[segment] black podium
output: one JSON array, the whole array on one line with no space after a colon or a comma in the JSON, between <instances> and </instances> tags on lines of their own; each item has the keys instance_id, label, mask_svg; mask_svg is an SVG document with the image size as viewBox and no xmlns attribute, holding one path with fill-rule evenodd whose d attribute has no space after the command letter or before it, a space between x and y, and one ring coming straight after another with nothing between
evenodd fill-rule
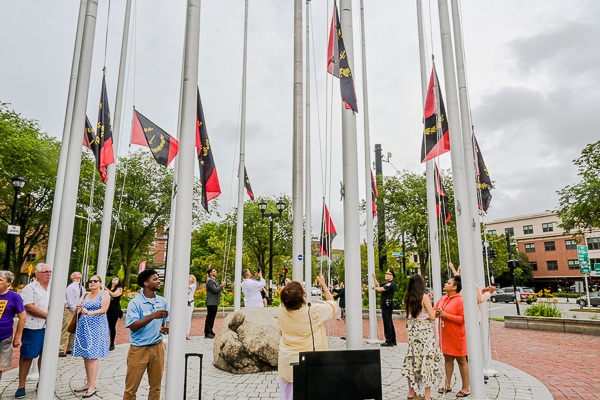
<instances>
[{"instance_id":1,"label":"black podium","mask_svg":"<svg viewBox=\"0 0 600 400\"><path fill-rule=\"evenodd\" d=\"M303 352L299 353L299 363L293 365L293 378L294 382L293 389L294 400L308 400L332 398L336 398L349 400L382 399L381 363L380 352L377 348L376 350L353 350L331 351Z\"/></svg>"}]
</instances>

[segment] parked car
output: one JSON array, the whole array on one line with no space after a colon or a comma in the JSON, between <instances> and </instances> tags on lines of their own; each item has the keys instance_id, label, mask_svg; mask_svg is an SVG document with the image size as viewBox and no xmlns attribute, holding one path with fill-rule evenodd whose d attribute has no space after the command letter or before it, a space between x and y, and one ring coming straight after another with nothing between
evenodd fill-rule
<instances>
[{"instance_id":1,"label":"parked car","mask_svg":"<svg viewBox=\"0 0 600 400\"><path fill-rule=\"evenodd\" d=\"M311 287L311 295L312 297L316 297L321 298L322 296L322 292L320 288L316 287Z\"/></svg>"},{"instance_id":2,"label":"parked car","mask_svg":"<svg viewBox=\"0 0 600 400\"><path fill-rule=\"evenodd\" d=\"M589 293L589 297L591 305L595 307L600 306L600 292L596 291L597 292L591 292ZM587 296L582 296L577 299L577 303L584 307L587 306Z\"/></svg>"},{"instance_id":3,"label":"parked car","mask_svg":"<svg viewBox=\"0 0 600 400\"><path fill-rule=\"evenodd\" d=\"M492 294L491 301L494 303L501 301L507 303L511 302L515 302L515 293L513 287L505 287L498 290ZM529 304L533 302L537 301L537 297L535 293L532 288L524 287L517 287L518 298L520 302L525 302Z\"/></svg>"}]
</instances>

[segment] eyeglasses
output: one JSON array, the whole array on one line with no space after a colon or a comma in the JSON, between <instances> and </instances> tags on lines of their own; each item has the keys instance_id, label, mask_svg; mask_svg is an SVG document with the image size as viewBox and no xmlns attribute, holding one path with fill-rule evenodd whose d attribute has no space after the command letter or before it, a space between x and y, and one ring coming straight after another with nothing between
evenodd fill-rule
<instances>
[{"instance_id":1,"label":"eyeglasses","mask_svg":"<svg viewBox=\"0 0 600 400\"><path fill-rule=\"evenodd\" d=\"M101 281L99 280L95 279L91 279L87 282L90 283L98 283Z\"/></svg>"},{"instance_id":2,"label":"eyeglasses","mask_svg":"<svg viewBox=\"0 0 600 400\"><path fill-rule=\"evenodd\" d=\"M42 272L38 272L41 274L52 274L52 271L40 271Z\"/></svg>"}]
</instances>

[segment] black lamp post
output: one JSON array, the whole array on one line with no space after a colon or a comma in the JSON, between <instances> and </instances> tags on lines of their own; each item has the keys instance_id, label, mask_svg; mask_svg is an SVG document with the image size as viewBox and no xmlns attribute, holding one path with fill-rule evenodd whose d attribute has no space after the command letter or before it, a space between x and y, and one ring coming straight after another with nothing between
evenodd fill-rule
<instances>
[{"instance_id":1,"label":"black lamp post","mask_svg":"<svg viewBox=\"0 0 600 400\"><path fill-rule=\"evenodd\" d=\"M11 225L15 225L16 221L18 206L19 199L21 195L21 189L25 186L26 180L20 175L16 176L18 177L13 178L11 182L15 190L15 198L12 209ZM11 256L14 246L15 238L15 234L9 232L8 235L6 250L4 265L4 270L10 270L10 260Z\"/></svg>"},{"instance_id":2,"label":"black lamp post","mask_svg":"<svg viewBox=\"0 0 600 400\"><path fill-rule=\"evenodd\" d=\"M285 202L281 199L275 204L279 212L277 213L265 213L267 207L267 203L263 200L258 205L261 212L263 218L269 218L270 222L270 243L269 266L269 274L268 303L272 305L272 289L273 267L273 220L282 216L282 213L286 206Z\"/></svg>"}]
</instances>

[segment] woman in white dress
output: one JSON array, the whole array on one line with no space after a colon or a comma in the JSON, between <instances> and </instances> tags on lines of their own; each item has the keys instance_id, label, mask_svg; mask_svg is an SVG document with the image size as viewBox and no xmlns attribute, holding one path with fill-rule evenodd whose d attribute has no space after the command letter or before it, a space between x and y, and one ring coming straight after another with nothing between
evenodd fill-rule
<instances>
[{"instance_id":1,"label":"woman in white dress","mask_svg":"<svg viewBox=\"0 0 600 400\"><path fill-rule=\"evenodd\" d=\"M186 339L190 341L191 321L194 308L194 297L197 286L197 282L194 275L189 275L188 298L188 304L187 311L188 311Z\"/></svg>"}]
</instances>

